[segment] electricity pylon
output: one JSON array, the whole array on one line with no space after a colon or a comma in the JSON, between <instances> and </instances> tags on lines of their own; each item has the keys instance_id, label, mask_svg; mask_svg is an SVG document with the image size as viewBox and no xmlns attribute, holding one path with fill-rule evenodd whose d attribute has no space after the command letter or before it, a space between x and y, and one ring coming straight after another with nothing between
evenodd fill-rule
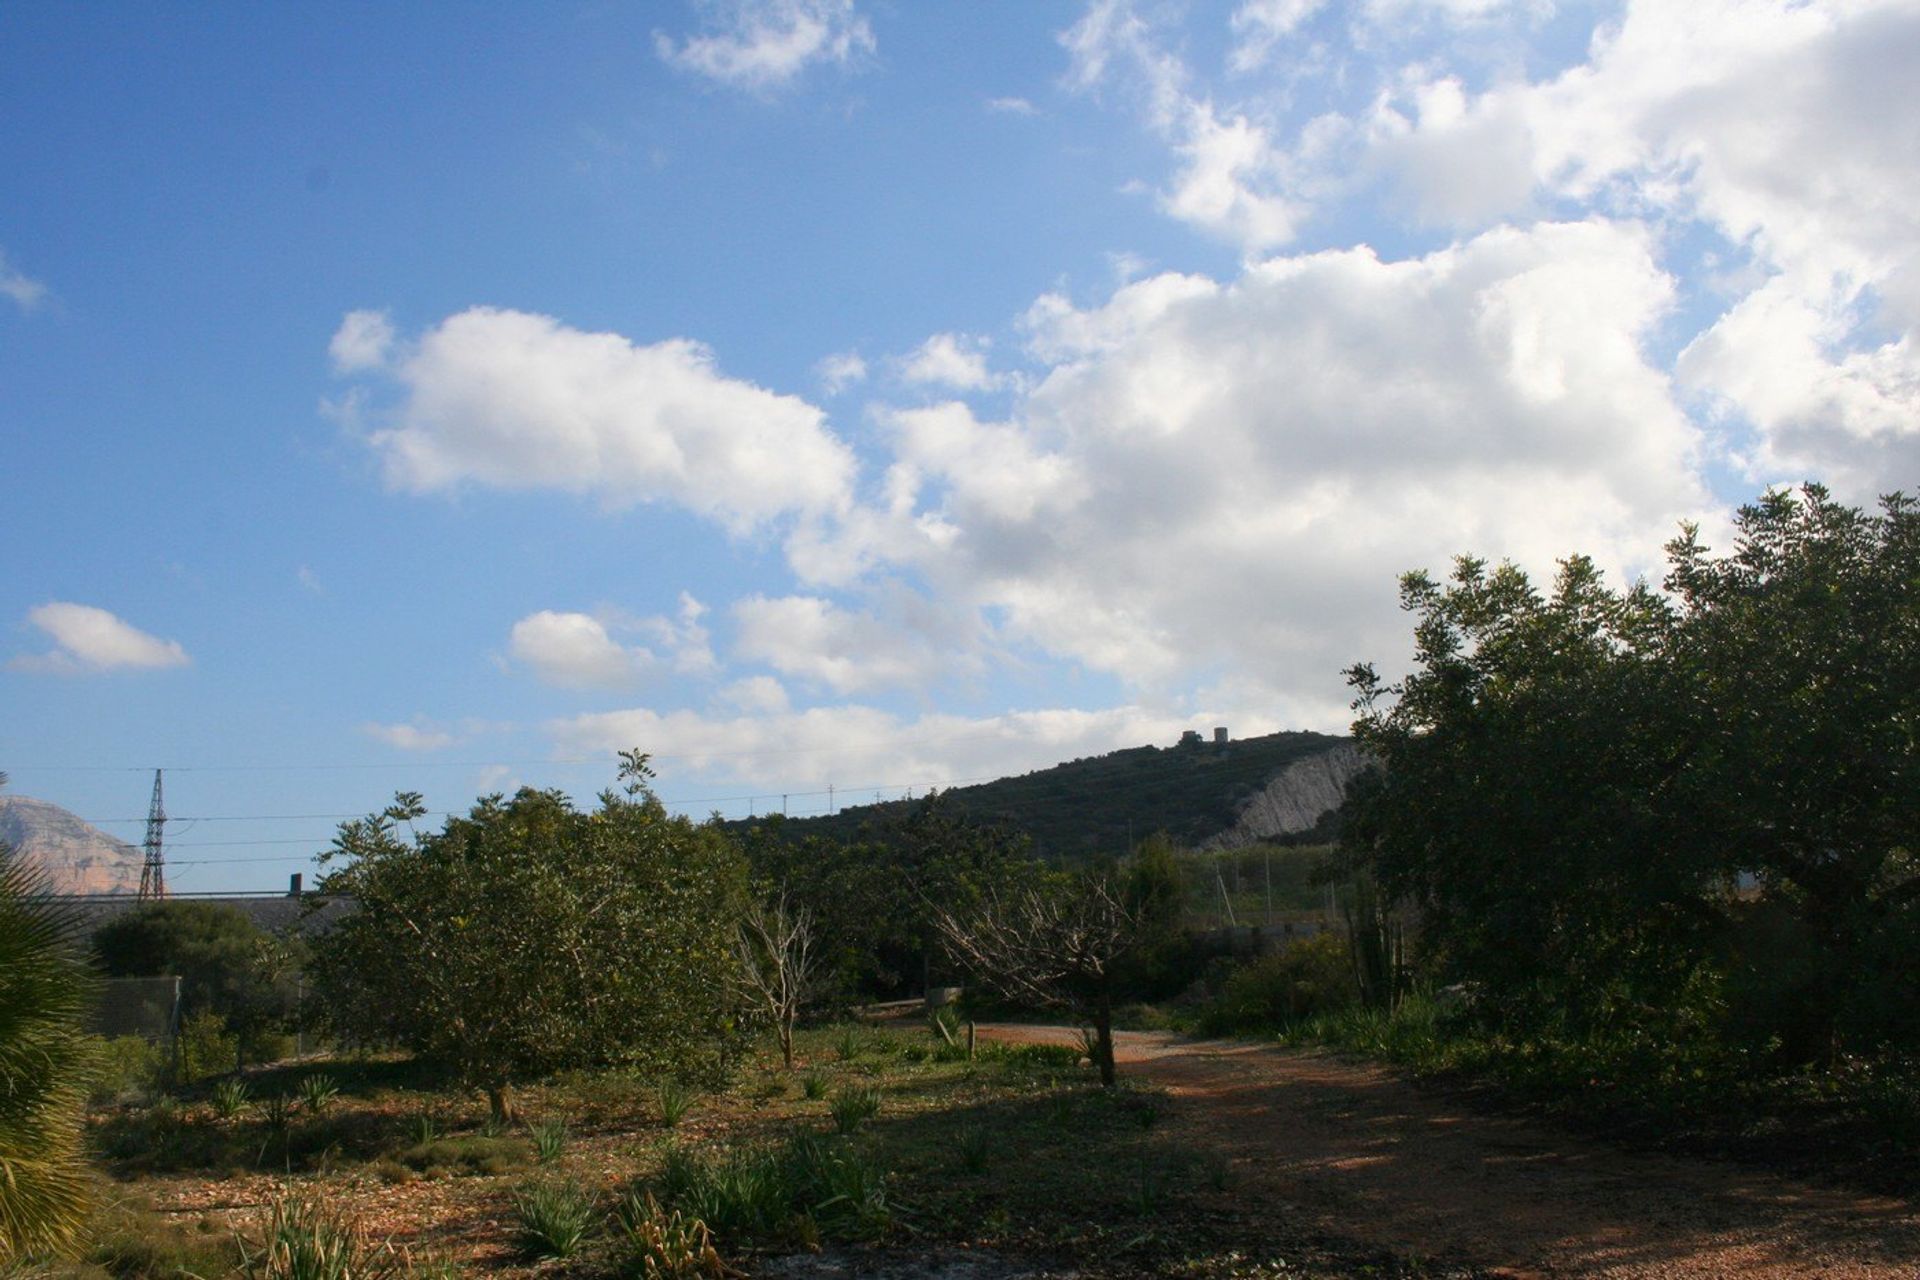
<instances>
[{"instance_id":1,"label":"electricity pylon","mask_svg":"<svg viewBox=\"0 0 1920 1280\"><path fill-rule=\"evenodd\" d=\"M162 770L156 770L144 845L145 854L138 898L141 902L163 900L166 896L162 834L166 818L163 805L162 784Z\"/></svg>"}]
</instances>

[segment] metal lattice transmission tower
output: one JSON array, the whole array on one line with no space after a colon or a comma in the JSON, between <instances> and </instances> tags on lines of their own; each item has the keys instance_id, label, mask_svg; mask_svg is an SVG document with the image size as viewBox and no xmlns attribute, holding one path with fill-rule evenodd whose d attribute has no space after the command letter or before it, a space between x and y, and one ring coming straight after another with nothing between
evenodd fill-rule
<instances>
[{"instance_id":1,"label":"metal lattice transmission tower","mask_svg":"<svg viewBox=\"0 0 1920 1280\"><path fill-rule=\"evenodd\" d=\"M166 821L163 803L162 770L156 769L144 844L144 859L138 899L142 902L160 900L166 897L162 832Z\"/></svg>"}]
</instances>

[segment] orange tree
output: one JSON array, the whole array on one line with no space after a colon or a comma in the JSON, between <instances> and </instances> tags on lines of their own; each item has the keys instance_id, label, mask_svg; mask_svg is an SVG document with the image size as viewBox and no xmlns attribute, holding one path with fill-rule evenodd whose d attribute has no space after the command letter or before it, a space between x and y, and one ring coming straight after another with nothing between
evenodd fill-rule
<instances>
[{"instance_id":1,"label":"orange tree","mask_svg":"<svg viewBox=\"0 0 1920 1280\"><path fill-rule=\"evenodd\" d=\"M323 887L353 897L357 905L316 943L313 970L328 1016L341 1032L364 1041L395 1043L486 1093L497 1118L515 1120L512 1084L568 1068L618 1065L684 1076L723 1064L740 1031L733 942L745 884L742 863L732 844L716 827L669 816L649 788L645 755L625 754L625 793L606 792L593 812L579 812L559 792L524 789L510 799L489 795L437 832L401 834L423 811L419 796L405 793L383 814L344 824L328 857L345 860Z\"/></svg>"}]
</instances>

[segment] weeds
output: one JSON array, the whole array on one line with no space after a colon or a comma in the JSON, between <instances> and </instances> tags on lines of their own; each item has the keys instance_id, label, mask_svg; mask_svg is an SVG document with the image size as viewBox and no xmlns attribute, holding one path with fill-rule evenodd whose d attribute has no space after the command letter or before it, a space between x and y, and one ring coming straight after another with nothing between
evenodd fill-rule
<instances>
[{"instance_id":1,"label":"weeds","mask_svg":"<svg viewBox=\"0 0 1920 1280\"><path fill-rule=\"evenodd\" d=\"M659 1182L664 1202L705 1223L723 1240L808 1244L821 1233L836 1239L872 1240L885 1233L894 1218L884 1172L872 1160L845 1142L812 1134L796 1134L782 1147L737 1149L719 1157L703 1157L677 1149L670 1151Z\"/></svg>"},{"instance_id":2,"label":"weeds","mask_svg":"<svg viewBox=\"0 0 1920 1280\"><path fill-rule=\"evenodd\" d=\"M536 1161L541 1164L551 1164L563 1154L569 1135L565 1122L557 1119L542 1122L531 1127Z\"/></svg>"},{"instance_id":3,"label":"weeds","mask_svg":"<svg viewBox=\"0 0 1920 1280\"><path fill-rule=\"evenodd\" d=\"M821 1101L827 1096L830 1084L828 1077L822 1073L817 1071L806 1074L802 1079L803 1096L810 1101Z\"/></svg>"},{"instance_id":4,"label":"weeds","mask_svg":"<svg viewBox=\"0 0 1920 1280\"><path fill-rule=\"evenodd\" d=\"M529 1259L566 1258L573 1255L587 1238L595 1216L593 1198L577 1183L567 1180L534 1182L523 1186L515 1192L516 1241L523 1255Z\"/></svg>"},{"instance_id":5,"label":"weeds","mask_svg":"<svg viewBox=\"0 0 1920 1280\"><path fill-rule=\"evenodd\" d=\"M714 1247L708 1226L698 1217L663 1208L651 1192L629 1193L616 1209L616 1220L626 1240L625 1271L639 1280L718 1280L738 1274L727 1267Z\"/></svg>"},{"instance_id":6,"label":"weeds","mask_svg":"<svg viewBox=\"0 0 1920 1280\"><path fill-rule=\"evenodd\" d=\"M852 1134L866 1121L873 1118L879 1112L880 1100L879 1090L870 1087L861 1086L844 1088L834 1096L829 1105L837 1134Z\"/></svg>"},{"instance_id":7,"label":"weeds","mask_svg":"<svg viewBox=\"0 0 1920 1280\"><path fill-rule=\"evenodd\" d=\"M412 1116L411 1135L417 1145L425 1145L433 1143L440 1135L440 1128L436 1117L430 1112L423 1110Z\"/></svg>"},{"instance_id":8,"label":"weeds","mask_svg":"<svg viewBox=\"0 0 1920 1280\"><path fill-rule=\"evenodd\" d=\"M676 1128L692 1106L695 1096L694 1092L685 1082L668 1077L660 1082L657 1089L657 1099L663 1124L668 1128Z\"/></svg>"},{"instance_id":9,"label":"weeds","mask_svg":"<svg viewBox=\"0 0 1920 1280\"><path fill-rule=\"evenodd\" d=\"M849 1026L842 1029L835 1043L836 1052L840 1061L851 1061L859 1056L863 1048L863 1042L858 1027Z\"/></svg>"},{"instance_id":10,"label":"weeds","mask_svg":"<svg viewBox=\"0 0 1920 1280\"><path fill-rule=\"evenodd\" d=\"M988 1166L992 1152L992 1139L988 1131L979 1125L968 1124L960 1127L955 1140L954 1149L962 1169L971 1174L982 1174Z\"/></svg>"},{"instance_id":11,"label":"weeds","mask_svg":"<svg viewBox=\"0 0 1920 1280\"><path fill-rule=\"evenodd\" d=\"M293 1099L285 1093L274 1093L264 1099L261 1106L262 1116L270 1133L275 1136L284 1136L290 1127L293 1109Z\"/></svg>"}]
</instances>

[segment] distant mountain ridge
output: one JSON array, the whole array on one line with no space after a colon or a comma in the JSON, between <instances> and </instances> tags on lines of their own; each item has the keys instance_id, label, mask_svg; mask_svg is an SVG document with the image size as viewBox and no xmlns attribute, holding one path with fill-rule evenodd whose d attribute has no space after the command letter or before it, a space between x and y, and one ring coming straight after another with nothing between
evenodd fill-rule
<instances>
[{"instance_id":1,"label":"distant mountain ridge","mask_svg":"<svg viewBox=\"0 0 1920 1280\"><path fill-rule=\"evenodd\" d=\"M1025 774L945 791L944 800L976 821L998 824L1028 834L1039 856L1054 858L1121 852L1133 842L1160 831L1187 848L1231 848L1263 840L1299 840L1328 836L1330 815L1340 804L1346 784L1367 767L1367 759L1350 738L1307 732L1285 732L1219 743L1192 739L1166 748L1150 745L1075 760ZM780 830L788 839L817 835L852 840L862 825L904 815L912 802L894 801L847 807L836 814L782 820Z\"/></svg>"},{"instance_id":2,"label":"distant mountain ridge","mask_svg":"<svg viewBox=\"0 0 1920 1280\"><path fill-rule=\"evenodd\" d=\"M144 856L141 849L102 831L58 805L25 796L0 794L0 842L16 849L25 862L45 870L55 893L138 893Z\"/></svg>"}]
</instances>

